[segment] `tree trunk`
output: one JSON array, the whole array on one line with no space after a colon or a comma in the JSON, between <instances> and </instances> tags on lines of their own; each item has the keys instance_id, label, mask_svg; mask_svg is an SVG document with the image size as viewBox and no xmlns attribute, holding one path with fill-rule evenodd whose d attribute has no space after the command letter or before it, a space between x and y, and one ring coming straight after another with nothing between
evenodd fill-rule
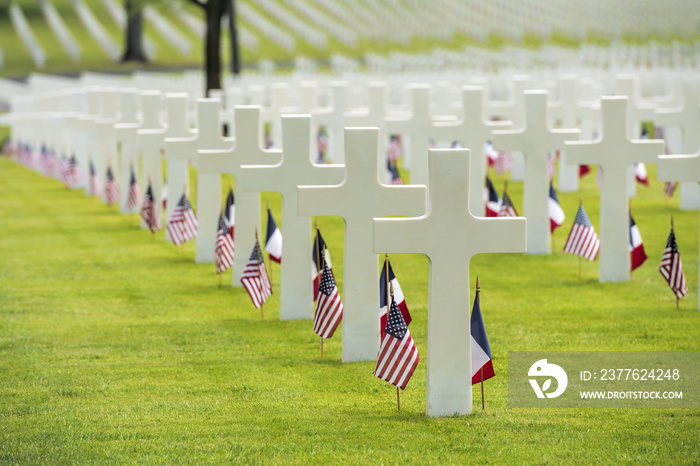
<instances>
[{"instance_id":1,"label":"tree trunk","mask_svg":"<svg viewBox=\"0 0 700 466\"><path fill-rule=\"evenodd\" d=\"M143 30L142 11L140 5L136 5L133 0L125 0L125 8L127 15L127 21L125 35L125 50L121 61L126 62L131 61L146 62L148 61L143 51L143 42L142 44Z\"/></svg>"},{"instance_id":2,"label":"tree trunk","mask_svg":"<svg viewBox=\"0 0 700 466\"><path fill-rule=\"evenodd\" d=\"M225 10L224 1L209 1L205 8L206 14L205 60L206 82L206 95L209 96L210 89L221 89L221 19Z\"/></svg>"},{"instance_id":3,"label":"tree trunk","mask_svg":"<svg viewBox=\"0 0 700 466\"><path fill-rule=\"evenodd\" d=\"M241 70L240 57L240 52L239 48L237 26L236 21L235 0L227 0L229 17L229 31L231 50L231 71L234 76L238 76Z\"/></svg>"}]
</instances>

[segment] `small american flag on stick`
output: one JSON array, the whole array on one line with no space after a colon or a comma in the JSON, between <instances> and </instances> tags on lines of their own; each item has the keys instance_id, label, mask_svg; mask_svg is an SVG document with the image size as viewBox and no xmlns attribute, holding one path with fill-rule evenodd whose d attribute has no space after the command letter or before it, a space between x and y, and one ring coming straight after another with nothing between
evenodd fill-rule
<instances>
[{"instance_id":1,"label":"small american flag on stick","mask_svg":"<svg viewBox=\"0 0 700 466\"><path fill-rule=\"evenodd\" d=\"M175 245L180 245L192 239L197 235L198 225L196 216L187 196L183 194L173 212L167 224L167 230L172 240Z\"/></svg>"},{"instance_id":2,"label":"small american flag on stick","mask_svg":"<svg viewBox=\"0 0 700 466\"><path fill-rule=\"evenodd\" d=\"M234 246L233 241L229 233L224 219L224 215L220 214L217 233L215 252L215 259L217 270L217 274L221 274L233 264L234 258Z\"/></svg>"},{"instance_id":3,"label":"small american flag on stick","mask_svg":"<svg viewBox=\"0 0 700 466\"><path fill-rule=\"evenodd\" d=\"M268 297L272 294L272 290L266 270L260 245L257 239L257 230L256 232L256 243L244 270L241 279L241 283L247 291L253 303L256 308L262 308Z\"/></svg>"},{"instance_id":4,"label":"small american flag on stick","mask_svg":"<svg viewBox=\"0 0 700 466\"><path fill-rule=\"evenodd\" d=\"M111 167L108 167L107 170L105 186L105 192L106 200L107 204L111 206L119 201L120 193L112 172Z\"/></svg>"},{"instance_id":5,"label":"small american flag on stick","mask_svg":"<svg viewBox=\"0 0 700 466\"><path fill-rule=\"evenodd\" d=\"M677 299L677 308L678 306L678 299L682 298L687 292L687 288L684 276L682 265L675 234L672 222L672 226L662 258L659 269L661 274L675 294Z\"/></svg>"},{"instance_id":6,"label":"small american flag on stick","mask_svg":"<svg viewBox=\"0 0 700 466\"><path fill-rule=\"evenodd\" d=\"M322 338L331 338L342 319L343 313L343 307L333 275L325 260L323 260L322 270L323 270L319 284L318 293L318 298L314 318L314 332ZM324 250L321 257L325 257L325 250Z\"/></svg>"},{"instance_id":7,"label":"small american flag on stick","mask_svg":"<svg viewBox=\"0 0 700 466\"><path fill-rule=\"evenodd\" d=\"M151 231L153 233L154 233L161 229L161 224L158 209L158 204L155 202L151 185L149 184L146 192L144 196L140 214L142 218Z\"/></svg>"},{"instance_id":8,"label":"small american flag on stick","mask_svg":"<svg viewBox=\"0 0 700 466\"><path fill-rule=\"evenodd\" d=\"M129 190L126 205L126 207L129 211L141 203L141 194L135 171L133 166L130 167L131 173Z\"/></svg>"},{"instance_id":9,"label":"small american flag on stick","mask_svg":"<svg viewBox=\"0 0 700 466\"><path fill-rule=\"evenodd\" d=\"M600 248L600 242L596 233L582 205L580 205L571 230L564 247L564 252L575 254L593 261L596 259Z\"/></svg>"},{"instance_id":10,"label":"small american flag on stick","mask_svg":"<svg viewBox=\"0 0 700 466\"><path fill-rule=\"evenodd\" d=\"M384 330L384 336L381 342L374 375L394 385L398 388L404 389L418 364L419 356L417 349L399 308L394 299L393 292L393 286L390 285L391 293L391 303L386 326Z\"/></svg>"}]
</instances>

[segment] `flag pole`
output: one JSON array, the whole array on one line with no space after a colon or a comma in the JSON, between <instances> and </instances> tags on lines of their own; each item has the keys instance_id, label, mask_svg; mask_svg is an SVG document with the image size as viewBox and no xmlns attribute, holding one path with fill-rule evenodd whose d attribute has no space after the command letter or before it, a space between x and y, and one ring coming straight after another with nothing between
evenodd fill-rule
<instances>
[{"instance_id":1,"label":"flag pole","mask_svg":"<svg viewBox=\"0 0 700 466\"><path fill-rule=\"evenodd\" d=\"M270 280L271 286L273 281L272 261L270 254L268 252L268 259ZM269 222L269 202L266 202L266 208L268 212L268 224ZM267 236L266 238L266 243L267 241Z\"/></svg>"},{"instance_id":2,"label":"flag pole","mask_svg":"<svg viewBox=\"0 0 700 466\"><path fill-rule=\"evenodd\" d=\"M480 382L481 390L482 410L486 409L485 408L484 389L484 384L483 365L480 369ZM476 283L476 298L479 303L479 307L480 305L480 291L479 278L477 274Z\"/></svg>"},{"instance_id":3,"label":"flag pole","mask_svg":"<svg viewBox=\"0 0 700 466\"><path fill-rule=\"evenodd\" d=\"M389 282L388 281L390 294L391 301L390 302L388 298L387 300L387 320L389 317L389 313L391 309L391 304L394 300L394 294L393 283ZM400 390L398 385L396 386L397 402L397 411L400 411ZM388 254L386 260L388 263ZM387 273L387 278L388 276L388 271Z\"/></svg>"},{"instance_id":4,"label":"flag pole","mask_svg":"<svg viewBox=\"0 0 700 466\"><path fill-rule=\"evenodd\" d=\"M671 213L671 230L674 234L675 236L674 227L674 223L673 216ZM674 293L676 294L676 305L677 311L679 308L679 298L677 294L674 289Z\"/></svg>"},{"instance_id":5,"label":"flag pole","mask_svg":"<svg viewBox=\"0 0 700 466\"><path fill-rule=\"evenodd\" d=\"M262 275L262 271L260 267L260 248L259 246L258 231L256 227L255 232L255 237L256 243L255 247L256 255L256 260L258 265L259 281L259 288L261 300L260 307L261 315L261 319L264 319L264 303L262 302L263 290Z\"/></svg>"},{"instance_id":6,"label":"flag pole","mask_svg":"<svg viewBox=\"0 0 700 466\"><path fill-rule=\"evenodd\" d=\"M317 217L315 220L315 225L316 237L314 243L315 243L316 253L316 262L317 272L319 275L323 272L320 269L320 260L321 256L319 235L318 222ZM314 305L314 307L314 316L316 309ZM320 283L320 279L319 277L319 281Z\"/></svg>"},{"instance_id":7,"label":"flag pole","mask_svg":"<svg viewBox=\"0 0 700 466\"><path fill-rule=\"evenodd\" d=\"M580 254L578 257L578 278L580 281L581 277L582 258L582 256L581 258ZM580 196L580 200L579 205L580 209L582 206L582 196Z\"/></svg>"}]
</instances>

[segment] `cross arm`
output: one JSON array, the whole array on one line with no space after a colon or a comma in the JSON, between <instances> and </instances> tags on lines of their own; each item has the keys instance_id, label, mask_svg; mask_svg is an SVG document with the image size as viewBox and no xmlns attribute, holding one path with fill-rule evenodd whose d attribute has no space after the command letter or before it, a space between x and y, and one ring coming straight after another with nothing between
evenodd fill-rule
<instances>
[{"instance_id":1,"label":"cross arm","mask_svg":"<svg viewBox=\"0 0 700 466\"><path fill-rule=\"evenodd\" d=\"M700 182L700 152L692 155L663 155L658 157L658 177L659 181L691 181Z\"/></svg>"},{"instance_id":2,"label":"cross arm","mask_svg":"<svg viewBox=\"0 0 700 466\"><path fill-rule=\"evenodd\" d=\"M166 138L164 144L165 154L165 158L169 160L193 159L197 151L196 146L198 139L198 134L194 134L192 137L184 138Z\"/></svg>"},{"instance_id":3,"label":"cross arm","mask_svg":"<svg viewBox=\"0 0 700 466\"><path fill-rule=\"evenodd\" d=\"M660 155L664 154L665 150L665 142L662 140L634 140L634 148L630 148L630 151L634 153L635 158L637 162L652 163L657 163Z\"/></svg>"},{"instance_id":4,"label":"cross arm","mask_svg":"<svg viewBox=\"0 0 700 466\"><path fill-rule=\"evenodd\" d=\"M600 142L594 141L565 141L566 159L566 163L577 165L598 164L599 165L604 160L603 151ZM599 150L594 150L596 148Z\"/></svg>"},{"instance_id":5,"label":"cross arm","mask_svg":"<svg viewBox=\"0 0 700 466\"><path fill-rule=\"evenodd\" d=\"M425 246L430 244L434 237L431 233L428 222L428 217L424 216L415 218L390 218L374 219L374 252L378 254L383 253L419 253L428 254L429 250Z\"/></svg>"},{"instance_id":6,"label":"cross arm","mask_svg":"<svg viewBox=\"0 0 700 466\"><path fill-rule=\"evenodd\" d=\"M527 220L523 217L515 218L473 218L473 229L478 231L480 236L485 239L477 245L473 245L472 249L479 248L474 253L474 255L482 253L523 253L527 251Z\"/></svg>"},{"instance_id":7,"label":"cross arm","mask_svg":"<svg viewBox=\"0 0 700 466\"><path fill-rule=\"evenodd\" d=\"M337 186L298 186L298 214L304 216L339 216L344 217L347 201L347 195L341 184Z\"/></svg>"},{"instance_id":8,"label":"cross arm","mask_svg":"<svg viewBox=\"0 0 700 466\"><path fill-rule=\"evenodd\" d=\"M199 160L198 169L204 174L213 174L232 173L234 168L233 160L231 156L233 152L229 151L203 150L199 150Z\"/></svg>"},{"instance_id":9,"label":"cross arm","mask_svg":"<svg viewBox=\"0 0 700 466\"><path fill-rule=\"evenodd\" d=\"M522 151L526 153L532 153L531 143L525 138L523 129L516 129L512 130L496 130L492 131L492 141L494 149L504 151Z\"/></svg>"}]
</instances>

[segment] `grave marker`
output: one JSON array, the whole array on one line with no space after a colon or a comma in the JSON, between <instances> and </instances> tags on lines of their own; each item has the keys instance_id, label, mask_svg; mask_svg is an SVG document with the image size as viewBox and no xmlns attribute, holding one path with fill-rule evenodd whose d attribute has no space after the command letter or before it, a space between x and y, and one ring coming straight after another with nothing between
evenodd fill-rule
<instances>
[{"instance_id":1,"label":"grave marker","mask_svg":"<svg viewBox=\"0 0 700 466\"><path fill-rule=\"evenodd\" d=\"M228 150L233 147L235 138L222 138L220 128L219 99L201 98L197 100L197 128L189 137L179 138L165 138L165 157L169 164L174 163L179 172L189 159L196 166L199 161L199 150ZM197 178L197 202L198 232L196 239L196 245L195 262L200 263L207 263L214 262L214 256L217 228L216 222L220 214L221 196L221 179L220 174L207 174L198 169Z\"/></svg>"},{"instance_id":2,"label":"grave marker","mask_svg":"<svg viewBox=\"0 0 700 466\"><path fill-rule=\"evenodd\" d=\"M551 250L549 212L548 214L549 181L547 170L548 153L564 147L564 141L578 136L580 132L576 129L549 129L547 125L547 91L524 91L525 116L525 125L518 129L493 131L493 146L498 150L523 152L525 156L525 174L523 215L528 219L527 254L549 254Z\"/></svg>"},{"instance_id":3,"label":"grave marker","mask_svg":"<svg viewBox=\"0 0 700 466\"><path fill-rule=\"evenodd\" d=\"M434 129L436 141L460 141L463 147L471 150L474 156L470 158L470 211L482 217L484 213L483 194L484 180L487 172L487 166L486 159L483 153L483 147L486 142L491 139L493 129L510 127L511 123L507 121L491 122L484 118L484 106L487 96L482 86L462 86L462 117L460 121L454 122L437 122Z\"/></svg>"},{"instance_id":4,"label":"grave marker","mask_svg":"<svg viewBox=\"0 0 700 466\"><path fill-rule=\"evenodd\" d=\"M628 281L630 277L628 188L629 178L627 174L630 167L637 162L656 163L658 155L663 153L664 143L659 140L630 140L627 131L627 97L615 96L601 98L602 126L602 137L595 141L566 141L567 156L572 164L596 164L601 166L603 171L600 198L600 222L599 237L601 242L599 272L599 282Z\"/></svg>"},{"instance_id":5,"label":"grave marker","mask_svg":"<svg viewBox=\"0 0 700 466\"><path fill-rule=\"evenodd\" d=\"M430 266L427 365L427 391L426 414L432 417L471 413L472 406L470 320L470 293L469 262L474 255L485 253L526 252L526 218L476 218L469 210L470 151L466 149L432 149L429 156L428 212L419 218L374 219L374 253L422 253L429 258Z\"/></svg>"},{"instance_id":6,"label":"grave marker","mask_svg":"<svg viewBox=\"0 0 700 466\"><path fill-rule=\"evenodd\" d=\"M696 153L689 155L660 155L658 162L658 177L659 181L674 181L695 182L700 183L700 149ZM698 310L700 310L700 299L698 302Z\"/></svg>"},{"instance_id":7,"label":"grave marker","mask_svg":"<svg viewBox=\"0 0 700 466\"><path fill-rule=\"evenodd\" d=\"M281 158L281 150L264 150L261 146L262 137L261 132L262 126L259 106L237 106L235 110L235 142L232 148L217 150L199 150L199 170L201 174L215 175L208 179L208 186L212 192L217 192L221 197L221 174L232 174L238 182L242 165L267 164L274 164L279 162ZM244 256L254 249L256 227L260 232L260 191L254 192L242 192L237 181L234 185L234 193L236 206L234 219L235 227L235 249ZM246 260L234 260L232 286L237 287L242 286L240 279L246 264ZM221 203L208 207L220 212Z\"/></svg>"},{"instance_id":8,"label":"grave marker","mask_svg":"<svg viewBox=\"0 0 700 466\"><path fill-rule=\"evenodd\" d=\"M426 208L425 186L388 186L381 183L378 178L384 173L384 167L378 168L377 159L383 159L383 154L378 153L380 132L377 128L346 128L344 137L345 143L345 179L340 185L314 186L299 186L298 201L298 211L300 215L315 216L341 216L345 223L344 275L344 296L343 341L342 360L346 362L376 359L379 346L379 313L377 289L379 274L377 255L372 252L372 218L392 215L422 215Z\"/></svg>"},{"instance_id":9,"label":"grave marker","mask_svg":"<svg viewBox=\"0 0 700 466\"><path fill-rule=\"evenodd\" d=\"M287 115L282 117L282 160L274 165L250 165L241 167L241 177L236 180L236 186L243 192L275 191L281 193L283 200L282 210L283 258L281 265L280 290L280 320L312 318L313 291L311 274L300 273L310 266L310 248L313 240L310 218L298 214L298 185L333 185L343 182L344 170L343 165L317 165L312 162L311 140L314 139L311 133L311 117L307 115Z\"/></svg>"}]
</instances>

